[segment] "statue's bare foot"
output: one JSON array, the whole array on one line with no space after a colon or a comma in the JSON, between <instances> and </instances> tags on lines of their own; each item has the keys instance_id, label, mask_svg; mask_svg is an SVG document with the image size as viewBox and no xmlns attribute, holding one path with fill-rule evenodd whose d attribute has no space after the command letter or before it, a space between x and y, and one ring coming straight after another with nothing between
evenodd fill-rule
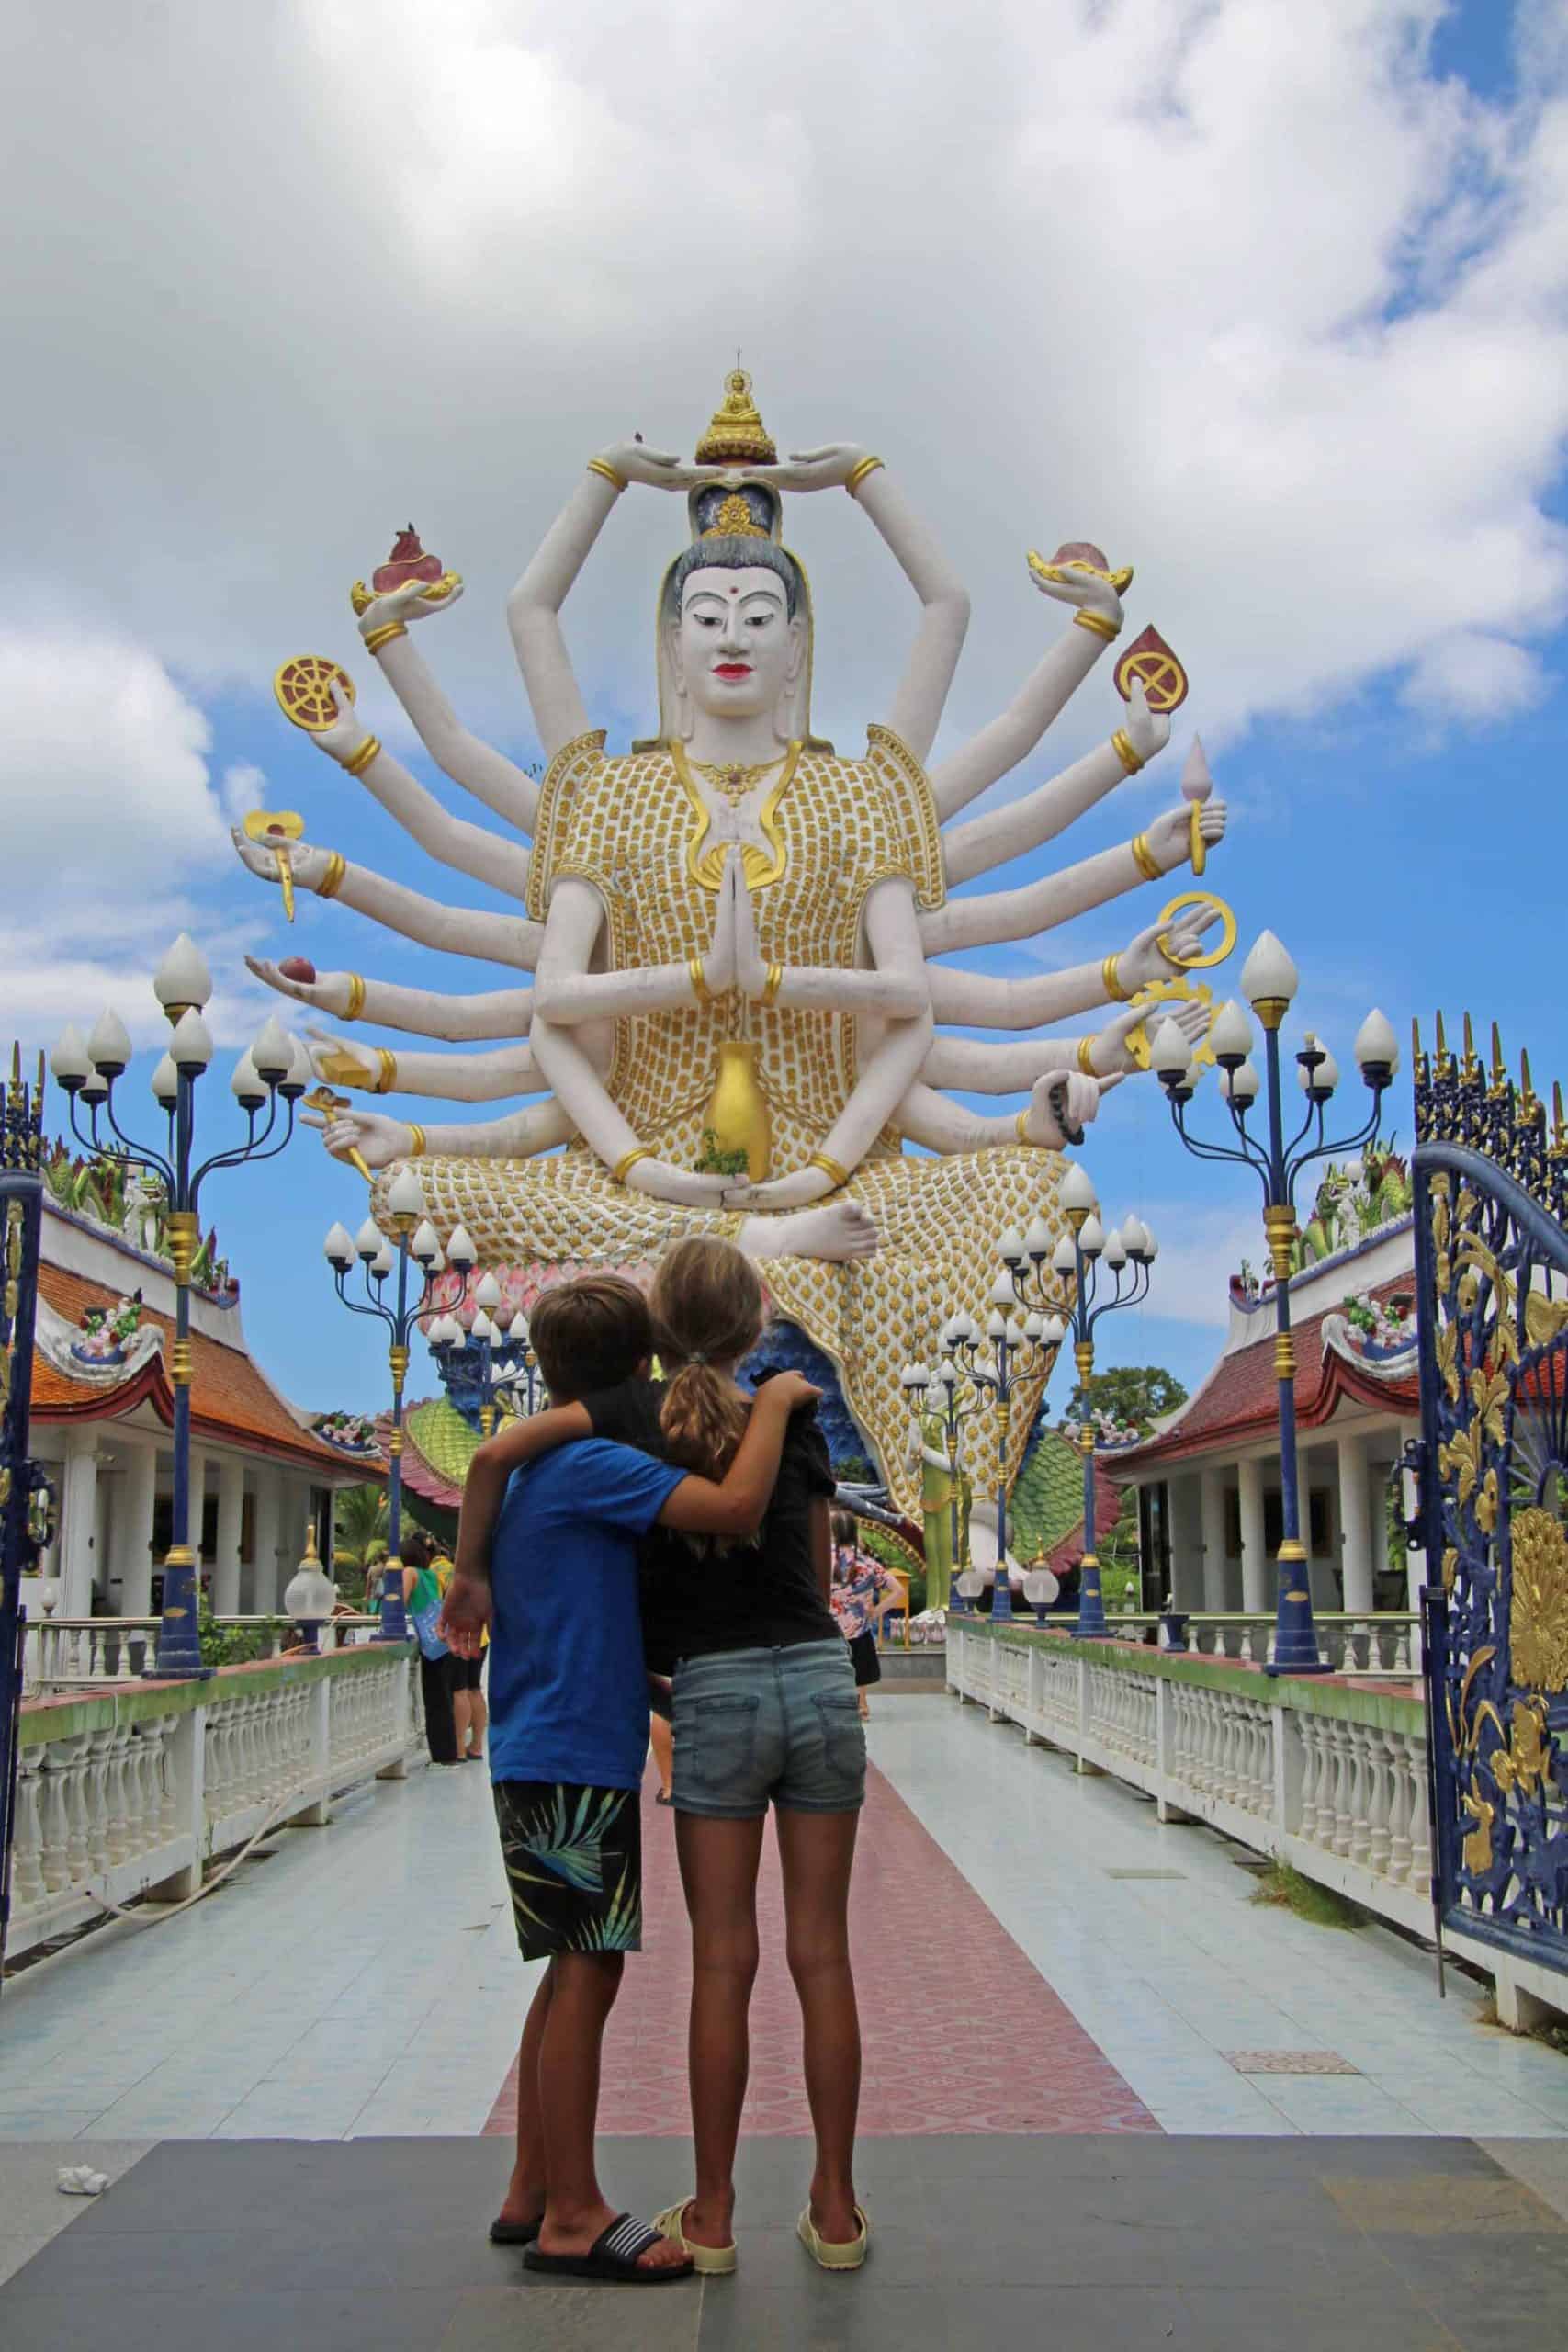
<instances>
[{"instance_id":1,"label":"statue's bare foot","mask_svg":"<svg viewBox=\"0 0 1568 2352\"><path fill-rule=\"evenodd\" d=\"M757 1259L795 1255L839 1263L873 1257L880 1246L880 1233L869 1210L854 1200L837 1200L783 1215L748 1217L739 1236L739 1246Z\"/></svg>"}]
</instances>

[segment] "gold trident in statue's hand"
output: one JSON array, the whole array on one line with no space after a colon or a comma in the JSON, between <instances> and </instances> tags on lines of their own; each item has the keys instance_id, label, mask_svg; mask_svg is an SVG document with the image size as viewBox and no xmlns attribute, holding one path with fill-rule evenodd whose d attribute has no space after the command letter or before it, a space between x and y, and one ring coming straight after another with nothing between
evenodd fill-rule
<instances>
[{"instance_id":1,"label":"gold trident in statue's hand","mask_svg":"<svg viewBox=\"0 0 1568 2352\"><path fill-rule=\"evenodd\" d=\"M302 1103L304 1107L321 1114L323 1125L336 1114L353 1109L350 1098L334 1093L330 1086L322 1084L302 1097ZM358 1148L351 1148L344 1156L369 1185L374 1182L373 1172Z\"/></svg>"},{"instance_id":2,"label":"gold trident in statue's hand","mask_svg":"<svg viewBox=\"0 0 1568 2352\"><path fill-rule=\"evenodd\" d=\"M273 812L254 808L247 814L243 824L246 838L274 850L286 917L291 924L294 920L294 893L289 845L303 835L304 820L298 813L289 811Z\"/></svg>"}]
</instances>

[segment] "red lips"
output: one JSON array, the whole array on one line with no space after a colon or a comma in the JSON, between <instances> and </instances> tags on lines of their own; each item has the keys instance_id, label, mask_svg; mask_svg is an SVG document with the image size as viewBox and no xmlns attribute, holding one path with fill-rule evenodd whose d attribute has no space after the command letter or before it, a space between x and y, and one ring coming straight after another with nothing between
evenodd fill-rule
<instances>
[{"instance_id":1,"label":"red lips","mask_svg":"<svg viewBox=\"0 0 1568 2352\"><path fill-rule=\"evenodd\" d=\"M747 678L752 674L751 665L743 663L726 663L714 665L713 674L718 677L736 680Z\"/></svg>"}]
</instances>

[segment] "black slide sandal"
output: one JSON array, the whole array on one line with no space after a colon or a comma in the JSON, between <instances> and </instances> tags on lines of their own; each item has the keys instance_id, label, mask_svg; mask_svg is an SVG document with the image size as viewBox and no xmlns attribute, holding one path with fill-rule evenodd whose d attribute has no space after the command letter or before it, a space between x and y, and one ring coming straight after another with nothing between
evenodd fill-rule
<instances>
[{"instance_id":1,"label":"black slide sandal","mask_svg":"<svg viewBox=\"0 0 1568 2352\"><path fill-rule=\"evenodd\" d=\"M656 2285L682 2279L694 2275L693 2262L649 2269L639 2267L640 2256L651 2247L668 2243L660 2233L623 2212L604 2230L589 2251L581 2255L552 2255L542 2252L536 2243L524 2250L524 2266L532 2272L608 2282Z\"/></svg>"}]
</instances>

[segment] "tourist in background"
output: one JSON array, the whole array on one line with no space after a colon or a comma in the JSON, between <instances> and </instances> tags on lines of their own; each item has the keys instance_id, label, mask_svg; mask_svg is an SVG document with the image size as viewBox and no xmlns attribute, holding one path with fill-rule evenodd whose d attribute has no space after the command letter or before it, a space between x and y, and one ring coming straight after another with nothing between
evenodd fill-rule
<instances>
[{"instance_id":1,"label":"tourist in background","mask_svg":"<svg viewBox=\"0 0 1568 2352\"><path fill-rule=\"evenodd\" d=\"M401 1539L399 1555L402 1568L404 1601L410 1625L419 1647L422 1697L428 1752L433 1765L456 1765L458 1760L454 1708L454 1670L457 1662L435 1628L443 1594L432 1564L432 1547L427 1538L415 1530Z\"/></svg>"},{"instance_id":2,"label":"tourist in background","mask_svg":"<svg viewBox=\"0 0 1568 2352\"><path fill-rule=\"evenodd\" d=\"M877 1630L886 1611L904 1607L903 1590L897 1579L859 1542L857 1522L852 1513L839 1509L832 1512L833 1580L829 1599L834 1617L849 1646L861 1718L868 1718L867 1690L882 1679L877 1648Z\"/></svg>"}]
</instances>

